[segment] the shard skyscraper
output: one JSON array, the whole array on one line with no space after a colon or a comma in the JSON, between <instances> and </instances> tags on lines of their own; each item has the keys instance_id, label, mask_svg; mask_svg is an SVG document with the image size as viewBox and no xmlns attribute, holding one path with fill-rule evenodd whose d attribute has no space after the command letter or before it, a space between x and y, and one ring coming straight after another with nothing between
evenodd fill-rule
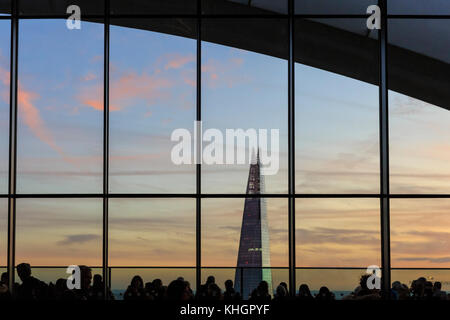
<instances>
[{"instance_id":1,"label":"the shard skyscraper","mask_svg":"<svg viewBox=\"0 0 450 320\"><path fill-rule=\"evenodd\" d=\"M265 199L257 197L247 197L245 201L242 222L236 272L235 273L235 288L236 292L242 292L244 300L248 298L253 289L257 288L258 284L263 280L269 284L269 293L272 294L272 275L270 267L270 251L268 223L266 210ZM264 184L263 177L260 173L259 151L257 156L250 166L247 188L246 194L262 194L264 190Z\"/></svg>"}]
</instances>

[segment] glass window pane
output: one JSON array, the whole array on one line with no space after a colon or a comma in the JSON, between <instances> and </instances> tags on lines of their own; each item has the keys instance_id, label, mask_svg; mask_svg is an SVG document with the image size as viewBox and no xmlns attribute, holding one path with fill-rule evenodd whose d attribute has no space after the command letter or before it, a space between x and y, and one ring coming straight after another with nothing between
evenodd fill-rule
<instances>
[{"instance_id":1,"label":"glass window pane","mask_svg":"<svg viewBox=\"0 0 450 320\"><path fill-rule=\"evenodd\" d=\"M256 158L254 149L249 142L251 137L258 141L260 148L260 160L266 170L264 177L265 182L264 193L287 193L287 70L287 51L287 21L280 19L208 19L203 22L202 49L202 113L204 140L207 133L213 134L215 146L215 159L205 163L205 154L210 155L207 151L210 143L203 141L204 161L202 168L202 191L206 193L245 193L250 162ZM239 128L243 131L240 140L233 136ZM239 162L235 153L239 153L245 161ZM266 137L260 129L266 130ZM222 164L209 164L215 161Z\"/></svg>"},{"instance_id":2,"label":"glass window pane","mask_svg":"<svg viewBox=\"0 0 450 320\"><path fill-rule=\"evenodd\" d=\"M111 0L110 6L111 14L133 14L137 15L142 14L166 14L170 15L183 14L196 14L197 10L197 0L150 0L152 1L144 0Z\"/></svg>"},{"instance_id":3,"label":"glass window pane","mask_svg":"<svg viewBox=\"0 0 450 320\"><path fill-rule=\"evenodd\" d=\"M104 15L105 8L104 5L104 0L81 0L59 1L37 0L18 0L19 6L19 14L22 15L41 16L50 15L70 15L67 11L68 7L72 5L77 5L80 9L81 19L85 15ZM65 26L66 22L62 19L60 25ZM82 23L84 28L83 21Z\"/></svg>"},{"instance_id":4,"label":"glass window pane","mask_svg":"<svg viewBox=\"0 0 450 320\"><path fill-rule=\"evenodd\" d=\"M170 23L166 20L134 20L138 28L124 28L129 21L115 18L112 22L118 26L111 26L110 89L110 191L118 193L195 193L195 164L176 165L171 158L171 153L177 142L170 141L172 132L180 127L192 132L196 115L196 41L188 37L195 35L195 20L168 20L180 27L176 33L168 27ZM183 30L183 35L178 33Z\"/></svg>"},{"instance_id":5,"label":"glass window pane","mask_svg":"<svg viewBox=\"0 0 450 320\"><path fill-rule=\"evenodd\" d=\"M296 263L298 267L347 267L366 268L372 265L380 265L380 215L378 199L296 199Z\"/></svg>"},{"instance_id":6,"label":"glass window pane","mask_svg":"<svg viewBox=\"0 0 450 320\"><path fill-rule=\"evenodd\" d=\"M1 93L0 102L0 194L4 194L8 193L9 148L9 123L10 91L10 76L10 20L0 20L0 95Z\"/></svg>"},{"instance_id":7,"label":"glass window pane","mask_svg":"<svg viewBox=\"0 0 450 320\"><path fill-rule=\"evenodd\" d=\"M0 267L6 267L7 265L7 256L8 236L8 200L5 198L0 198Z\"/></svg>"},{"instance_id":8,"label":"glass window pane","mask_svg":"<svg viewBox=\"0 0 450 320\"><path fill-rule=\"evenodd\" d=\"M391 245L392 267L421 268L450 268L450 200L446 199L391 199Z\"/></svg>"},{"instance_id":9,"label":"glass window pane","mask_svg":"<svg viewBox=\"0 0 450 320\"><path fill-rule=\"evenodd\" d=\"M253 215L257 213L254 208L244 209L246 199L203 199L202 204L202 266L227 266L235 267L237 261L240 241L242 234L247 232L242 230L243 214ZM287 208L287 200L283 199L265 198L260 199L256 198L251 201L262 201L262 209L265 205L266 216L266 222L268 226L270 253L270 266L275 267L286 267L288 264L288 231ZM263 218L260 222L264 223Z\"/></svg>"},{"instance_id":10,"label":"glass window pane","mask_svg":"<svg viewBox=\"0 0 450 320\"><path fill-rule=\"evenodd\" d=\"M202 10L202 14L224 14L237 15L241 14L252 15L283 14L288 14L288 1L286 0L269 1L265 0L254 0L250 1L246 0L232 0L228 1L220 0L201 0Z\"/></svg>"},{"instance_id":11,"label":"glass window pane","mask_svg":"<svg viewBox=\"0 0 450 320\"><path fill-rule=\"evenodd\" d=\"M362 269L309 269L296 269L296 289L298 294L301 285L306 284L310 290L311 295L314 297L318 294L321 287L325 286L333 293L335 300L340 300L352 293L359 286L359 282L362 275L366 274L366 268Z\"/></svg>"},{"instance_id":12,"label":"glass window pane","mask_svg":"<svg viewBox=\"0 0 450 320\"><path fill-rule=\"evenodd\" d=\"M196 256L196 241L195 200L191 199L110 199L109 212L109 265L114 266L195 266Z\"/></svg>"},{"instance_id":13,"label":"glass window pane","mask_svg":"<svg viewBox=\"0 0 450 320\"><path fill-rule=\"evenodd\" d=\"M429 0L425 1L421 0L387 0L388 10L388 14L403 15L450 15L450 3L446 0Z\"/></svg>"},{"instance_id":14,"label":"glass window pane","mask_svg":"<svg viewBox=\"0 0 450 320\"><path fill-rule=\"evenodd\" d=\"M437 269L426 269L422 268L418 270L416 269L393 269L391 272L391 276L392 282L398 281L404 284L411 288L412 281L424 277L428 281L435 283L436 282L441 282L441 290L446 292L448 294L450 290L450 270L448 269L441 270Z\"/></svg>"},{"instance_id":15,"label":"glass window pane","mask_svg":"<svg viewBox=\"0 0 450 320\"><path fill-rule=\"evenodd\" d=\"M0 0L0 15L11 15L11 1L9 0Z\"/></svg>"},{"instance_id":16,"label":"glass window pane","mask_svg":"<svg viewBox=\"0 0 450 320\"><path fill-rule=\"evenodd\" d=\"M95 193L102 191L103 114L103 25L85 22L81 30L68 30L61 20L22 20L20 24L19 46L18 141L18 167L17 190L21 193Z\"/></svg>"},{"instance_id":17,"label":"glass window pane","mask_svg":"<svg viewBox=\"0 0 450 320\"><path fill-rule=\"evenodd\" d=\"M205 284L210 276L212 276L215 278L215 282L219 287L223 295L225 288L225 281L229 280L233 281L234 288L244 300L248 300L250 296L248 294L250 291L250 294L253 289L257 289L252 287L247 290L244 289L244 287L239 287L236 283L235 278L236 274L236 270L242 270L242 277L239 281L245 282L247 278L252 276L252 268L202 268L202 279L201 283ZM274 299L277 286L283 282L288 285L289 281L289 270L286 266L286 268L263 268L266 272L270 272L272 281L271 288L269 286L269 293ZM238 271L239 277L241 273Z\"/></svg>"},{"instance_id":18,"label":"glass window pane","mask_svg":"<svg viewBox=\"0 0 450 320\"><path fill-rule=\"evenodd\" d=\"M378 52L376 39L359 34L363 24L362 19L320 19L316 21L301 19L296 21L295 85L296 163L296 193L379 193L379 105L377 79Z\"/></svg>"},{"instance_id":19,"label":"glass window pane","mask_svg":"<svg viewBox=\"0 0 450 320\"><path fill-rule=\"evenodd\" d=\"M235 283L235 290L241 290L241 268L244 268L243 291L246 298L261 280L269 282L269 287L278 285L274 280L273 272L275 271L274 267L288 267L288 204L286 199L264 198L245 198L240 199L206 199L202 201L202 267L241 267L234 270L232 279ZM223 270L220 280L230 276L230 270ZM221 270L217 270L217 275L221 275Z\"/></svg>"},{"instance_id":20,"label":"glass window pane","mask_svg":"<svg viewBox=\"0 0 450 320\"><path fill-rule=\"evenodd\" d=\"M16 224L16 264L25 262L35 266L61 266L78 265L101 266L102 262L102 199L18 199L17 203Z\"/></svg>"},{"instance_id":21,"label":"glass window pane","mask_svg":"<svg viewBox=\"0 0 450 320\"><path fill-rule=\"evenodd\" d=\"M448 124L450 119L450 59L448 53L450 49L450 38L447 31L450 27L450 20L446 19L433 20L417 19L389 20L389 34L390 44L388 48L389 60L388 71L390 120L390 176L391 192L412 194L423 193L431 194L450 193L450 183L448 178L450 174L450 128Z\"/></svg>"},{"instance_id":22,"label":"glass window pane","mask_svg":"<svg viewBox=\"0 0 450 320\"><path fill-rule=\"evenodd\" d=\"M191 289L195 292L196 278L196 268L117 268L111 267L111 290L116 300L124 300L124 295L127 288L130 284L133 277L137 275L143 279L145 288L149 288L149 284L155 280L161 280L163 286L168 286L172 281L181 277L188 282ZM146 290L144 300L159 300L165 297L157 297L151 298L149 292L151 290Z\"/></svg>"},{"instance_id":23,"label":"glass window pane","mask_svg":"<svg viewBox=\"0 0 450 320\"><path fill-rule=\"evenodd\" d=\"M295 10L295 14L366 14L367 9L369 5L377 4L372 0L338 0L340 1L332 0L294 0Z\"/></svg>"}]
</instances>

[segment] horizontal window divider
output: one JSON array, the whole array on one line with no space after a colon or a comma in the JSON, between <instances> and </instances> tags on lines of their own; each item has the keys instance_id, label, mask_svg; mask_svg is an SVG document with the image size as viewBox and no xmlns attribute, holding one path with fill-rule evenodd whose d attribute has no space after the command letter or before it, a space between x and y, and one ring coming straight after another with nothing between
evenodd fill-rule
<instances>
[{"instance_id":1,"label":"horizontal window divider","mask_svg":"<svg viewBox=\"0 0 450 320\"><path fill-rule=\"evenodd\" d=\"M387 17L389 19L450 19L450 14L444 15L423 15L417 14L407 15L409 14L402 15L392 14L388 14Z\"/></svg>"},{"instance_id":2,"label":"horizontal window divider","mask_svg":"<svg viewBox=\"0 0 450 320\"><path fill-rule=\"evenodd\" d=\"M440 198L444 199L446 198L450 198L450 194L390 194L389 196L390 198L399 199L405 198L406 199L411 198L409 199L418 198L426 199L429 198Z\"/></svg>"},{"instance_id":3,"label":"horizontal window divider","mask_svg":"<svg viewBox=\"0 0 450 320\"><path fill-rule=\"evenodd\" d=\"M196 266L110 266L107 268L114 269L196 269ZM270 267L256 267L216 266L201 266L202 269L244 269L275 269L288 270L290 267L282 267L278 266ZM368 267L295 267L296 270L366 270ZM450 270L450 267L392 267L391 270L412 270L410 271L419 270L426 270L445 271ZM46 266L36 265L38 266L31 265L31 268L40 269L60 269L67 268L67 266ZM92 269L101 269L102 266L89 266ZM6 268L6 266L0 266L0 268Z\"/></svg>"},{"instance_id":4,"label":"horizontal window divider","mask_svg":"<svg viewBox=\"0 0 450 320\"><path fill-rule=\"evenodd\" d=\"M16 195L0 194L0 198L81 198L112 198L110 199L119 198L197 198L197 197L206 199L223 198L304 198L380 198L388 197L394 199L450 199L450 194L392 194L388 195L372 194L297 194L293 195L289 194L202 194L198 195L194 193L182 194L173 193L157 194L127 194L120 193L122 194L83 194L17 194Z\"/></svg>"},{"instance_id":5,"label":"horizontal window divider","mask_svg":"<svg viewBox=\"0 0 450 320\"><path fill-rule=\"evenodd\" d=\"M18 19L21 20L21 19L28 20L54 19L67 19L71 16L68 14L51 14L33 15L29 15L25 14L21 15L19 13ZM81 13L81 19L82 21L88 19L104 19L106 15L85 14Z\"/></svg>"},{"instance_id":6,"label":"horizontal window divider","mask_svg":"<svg viewBox=\"0 0 450 320\"><path fill-rule=\"evenodd\" d=\"M233 19L237 18L248 19L279 19L288 18L289 14L207 14L200 15L194 14L116 14L112 13L108 16L112 19L147 19L169 19L178 18L195 19L199 18L206 19ZM293 17L297 19L305 19L309 18L320 19L366 19L371 15L365 14L294 14ZM388 14L387 19L450 19L450 14L446 15L435 15L405 14L401 15L397 14ZM66 19L70 16L67 14L47 14L37 15L23 14L18 16L19 19ZM104 19L106 15L86 14L81 16L81 20L92 19ZM5 15L6 16L0 16L0 20L7 20L13 17Z\"/></svg>"}]
</instances>

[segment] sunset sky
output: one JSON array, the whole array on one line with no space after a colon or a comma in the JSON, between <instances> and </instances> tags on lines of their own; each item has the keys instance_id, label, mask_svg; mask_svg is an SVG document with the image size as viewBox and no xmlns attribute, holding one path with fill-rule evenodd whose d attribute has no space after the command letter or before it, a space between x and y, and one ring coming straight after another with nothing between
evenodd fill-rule
<instances>
[{"instance_id":1,"label":"sunset sky","mask_svg":"<svg viewBox=\"0 0 450 320\"><path fill-rule=\"evenodd\" d=\"M66 30L64 20L20 21L19 49L18 193L102 193L103 91L103 25L83 22L81 30ZM192 133L196 112L196 40L152 32L111 26L110 101L110 191L114 193L195 193L195 165L172 165L170 133L177 128L188 128ZM300 193L379 193L378 87L308 66L296 64L296 190ZM280 169L277 175L264 177L266 193L287 193L287 61L206 42L202 44L202 115L204 128L280 129ZM115 199L110 201L110 266L195 266L195 199ZM375 199L298 199L296 203L297 266L346 267L364 267L380 263L379 201ZM16 262L26 261L34 265L101 264L102 232L102 199L18 199ZM450 111L402 95L390 92L390 149L391 189L392 193L450 193ZM421 200L391 200L392 267L450 267L450 201L437 199ZM236 266L244 199L202 199L202 260L204 266ZM9 79L9 24L0 20L0 193L7 193ZM249 166L245 165L202 166L202 192L207 193L245 193ZM288 267L288 208L286 199L267 199L271 248L272 266ZM0 235L6 240L7 202L0 198ZM5 264L6 244L3 240L0 244L0 266Z\"/></svg>"}]
</instances>

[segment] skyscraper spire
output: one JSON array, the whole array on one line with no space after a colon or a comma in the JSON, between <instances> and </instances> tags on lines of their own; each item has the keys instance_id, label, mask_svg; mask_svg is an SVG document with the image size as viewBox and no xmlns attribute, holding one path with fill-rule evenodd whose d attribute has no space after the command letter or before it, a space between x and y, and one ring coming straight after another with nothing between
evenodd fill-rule
<instances>
[{"instance_id":1,"label":"skyscraper spire","mask_svg":"<svg viewBox=\"0 0 450 320\"><path fill-rule=\"evenodd\" d=\"M247 298L263 279L269 286L269 293L272 293L272 278L270 266L270 248L267 215L265 203L265 199L258 197L248 197L245 201L241 230L240 241L235 278L235 291L243 293L243 298ZM260 172L259 149L258 149L256 157L252 156L252 160L255 159L250 166L249 175L246 194L260 194L264 193L264 182Z\"/></svg>"}]
</instances>

